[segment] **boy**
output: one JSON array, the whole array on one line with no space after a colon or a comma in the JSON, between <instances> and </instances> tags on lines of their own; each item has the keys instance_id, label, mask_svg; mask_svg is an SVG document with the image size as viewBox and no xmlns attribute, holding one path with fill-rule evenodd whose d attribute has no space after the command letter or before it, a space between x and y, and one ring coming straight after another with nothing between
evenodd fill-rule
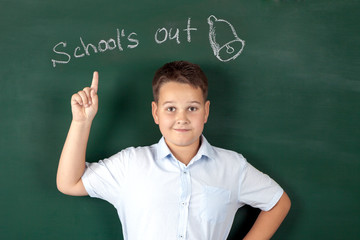
<instances>
[{"instance_id":1,"label":"boy","mask_svg":"<svg viewBox=\"0 0 360 240\"><path fill-rule=\"evenodd\" d=\"M98 72L94 73L91 87L87 87L72 96L71 102L73 119L60 159L57 176L57 188L65 194L78 196L87 195L103 199L114 205L122 222L124 238L131 240L171 240L175 239L206 240L218 240L227 238L237 209L246 204L256 207L262 210L253 226L244 239L251 240L270 239L286 216L290 208L290 201L287 195L277 183L251 166L240 154L227 150L211 146L202 134L204 125L208 120L210 103L207 99L208 80L198 65L187 62L179 61L166 64L156 72L153 81L153 90L152 115L163 136L158 143L147 147L128 148L98 163L85 163L85 152L91 125L98 108Z\"/></svg>"}]
</instances>

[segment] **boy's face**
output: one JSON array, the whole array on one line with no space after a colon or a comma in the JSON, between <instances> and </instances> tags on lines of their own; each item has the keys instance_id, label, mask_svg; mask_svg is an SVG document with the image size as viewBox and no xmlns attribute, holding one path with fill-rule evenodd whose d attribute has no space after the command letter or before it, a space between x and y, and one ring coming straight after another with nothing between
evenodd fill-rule
<instances>
[{"instance_id":1,"label":"boy's face","mask_svg":"<svg viewBox=\"0 0 360 240\"><path fill-rule=\"evenodd\" d=\"M199 143L199 138L203 131L204 125L207 121L209 113L209 109L210 101L204 101L202 92L200 88L195 88L188 84L180 83L171 81L162 85L159 91L159 98L158 102L152 102L152 112L155 123L159 125L160 130L165 139L166 142L170 149L174 149L180 147L198 147Z\"/></svg>"}]
</instances>

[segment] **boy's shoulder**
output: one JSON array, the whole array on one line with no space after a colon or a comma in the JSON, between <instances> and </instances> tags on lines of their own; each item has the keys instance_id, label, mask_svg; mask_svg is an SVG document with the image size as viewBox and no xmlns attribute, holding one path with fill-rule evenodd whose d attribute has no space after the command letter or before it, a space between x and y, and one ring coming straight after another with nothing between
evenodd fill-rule
<instances>
[{"instance_id":1,"label":"boy's shoulder","mask_svg":"<svg viewBox=\"0 0 360 240\"><path fill-rule=\"evenodd\" d=\"M151 144L153 145L143 146L133 146L127 147L123 149L115 155L122 155L122 157L130 157L128 158L139 156L137 157L145 156L149 157L153 157L155 152L156 152L157 147L156 145L158 144Z\"/></svg>"},{"instance_id":2,"label":"boy's shoulder","mask_svg":"<svg viewBox=\"0 0 360 240\"><path fill-rule=\"evenodd\" d=\"M204 136L202 136L202 140L203 146L201 146L199 151L203 151L200 149L204 148L203 153L207 154L209 158L213 159L215 164L216 163L220 163L222 165L226 165L230 167L232 166L236 166L243 167L245 166L247 162L244 156L241 154L233 150L228 149L221 147L215 146L210 144Z\"/></svg>"},{"instance_id":3,"label":"boy's shoulder","mask_svg":"<svg viewBox=\"0 0 360 240\"><path fill-rule=\"evenodd\" d=\"M240 153L236 151L229 149L224 148L215 146L212 146L213 150L214 148L215 157L225 161L233 161L245 164L247 161L245 157Z\"/></svg>"}]
</instances>

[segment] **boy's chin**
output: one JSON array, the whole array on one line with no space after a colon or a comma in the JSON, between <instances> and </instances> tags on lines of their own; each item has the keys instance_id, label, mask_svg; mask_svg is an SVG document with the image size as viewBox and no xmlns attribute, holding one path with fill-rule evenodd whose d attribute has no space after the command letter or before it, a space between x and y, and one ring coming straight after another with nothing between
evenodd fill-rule
<instances>
[{"instance_id":1,"label":"boy's chin","mask_svg":"<svg viewBox=\"0 0 360 240\"><path fill-rule=\"evenodd\" d=\"M173 139L166 139L166 136L165 139L166 143L170 146L177 147L185 148L188 147L194 147L195 145L199 145L200 141L200 137L193 139L186 140L184 139L177 140Z\"/></svg>"}]
</instances>

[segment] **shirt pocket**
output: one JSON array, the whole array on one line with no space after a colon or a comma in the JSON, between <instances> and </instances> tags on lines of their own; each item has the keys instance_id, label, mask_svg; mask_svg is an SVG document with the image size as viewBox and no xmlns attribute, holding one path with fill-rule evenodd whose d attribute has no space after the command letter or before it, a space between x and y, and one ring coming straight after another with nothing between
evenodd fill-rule
<instances>
[{"instance_id":1,"label":"shirt pocket","mask_svg":"<svg viewBox=\"0 0 360 240\"><path fill-rule=\"evenodd\" d=\"M200 213L201 219L204 221L215 223L220 223L225 221L227 213L230 203L230 199L231 193L229 190L221 188L209 186L204 186L201 201L202 201Z\"/></svg>"}]
</instances>

